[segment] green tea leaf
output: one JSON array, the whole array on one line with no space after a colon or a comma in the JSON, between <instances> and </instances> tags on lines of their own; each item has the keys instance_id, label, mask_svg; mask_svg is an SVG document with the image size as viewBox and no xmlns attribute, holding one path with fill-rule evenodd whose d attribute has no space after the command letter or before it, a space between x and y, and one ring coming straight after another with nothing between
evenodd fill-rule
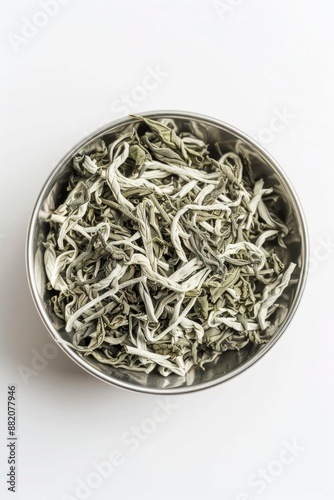
<instances>
[{"instance_id":1,"label":"green tea leaf","mask_svg":"<svg viewBox=\"0 0 334 500\"><path fill-rule=\"evenodd\" d=\"M284 239L290 230L273 210L280 195L262 179L255 180L249 160L235 151L225 151L222 142L217 147L204 141L206 135L200 127L183 130L177 120L155 120L145 117L136 117L131 130L127 129L114 141L96 139L73 158L66 188L56 206L41 212L40 216L48 228L46 238L39 250L40 261L42 255L50 299L48 305L59 322L63 323L70 340L60 341L99 363L134 371L155 372L165 377L174 374L183 377L194 367L201 369L229 350L240 350L250 343L262 344L269 341L277 324L285 318L286 310L280 298L291 281L296 264L288 262Z\"/></svg>"}]
</instances>

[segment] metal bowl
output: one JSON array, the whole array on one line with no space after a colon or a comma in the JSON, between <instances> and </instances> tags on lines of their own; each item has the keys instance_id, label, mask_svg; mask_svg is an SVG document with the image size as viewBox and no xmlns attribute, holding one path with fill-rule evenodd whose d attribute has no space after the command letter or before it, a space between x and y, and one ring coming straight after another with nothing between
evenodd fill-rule
<instances>
[{"instance_id":1,"label":"metal bowl","mask_svg":"<svg viewBox=\"0 0 334 500\"><path fill-rule=\"evenodd\" d=\"M153 119L170 118L174 119L181 130L191 130L200 136L210 145L219 142L222 149L232 150L250 159L256 177L264 177L267 186L275 186L275 191L280 193L281 200L277 205L277 213L291 230L286 238L287 250L283 259L297 264L292 280L280 298L280 303L287 306L285 317L282 317L269 342L264 345L250 344L240 351L226 351L213 363L206 365L205 371L194 367L185 377L171 375L166 378L159 374L135 372L100 364L93 359L85 358L65 344L58 344L70 358L87 371L101 380L119 387L146 393L161 394L185 393L204 389L226 381L239 374L259 360L279 339L289 324L296 310L305 285L308 262L308 246L305 222L298 199L290 183L273 158L260 146L244 134L230 125L205 116L185 112L165 111L143 113ZM115 121L91 134L72 149L60 162L48 178L37 200L29 226L26 251L28 279L35 304L42 319L51 336L57 343L63 339L70 340L63 324L48 308L47 303L46 279L44 271L42 243L45 239L47 228L40 215L41 211L48 212L52 211L61 198L66 182L72 157L80 151L89 150L97 139L103 139L109 144L134 123L133 117Z\"/></svg>"}]
</instances>

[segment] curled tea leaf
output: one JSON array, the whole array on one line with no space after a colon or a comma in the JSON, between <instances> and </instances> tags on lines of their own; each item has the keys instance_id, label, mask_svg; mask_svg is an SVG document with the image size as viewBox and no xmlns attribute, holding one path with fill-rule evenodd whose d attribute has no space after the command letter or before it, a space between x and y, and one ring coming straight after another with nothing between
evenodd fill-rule
<instances>
[{"instance_id":1,"label":"curled tea leaf","mask_svg":"<svg viewBox=\"0 0 334 500\"><path fill-rule=\"evenodd\" d=\"M240 350L250 343L262 344L270 340L275 325L286 314L280 298L291 280L296 264L284 265L285 237L290 229L273 211L273 201L280 197L272 186L265 186L265 179L255 179L250 161L237 151L223 151L221 143L216 146L205 143L205 132L198 127L183 132L172 119L158 121L145 117L136 117L132 132L127 131L115 141L108 143L97 139L73 158L66 192L59 205L39 214L49 227L45 243L41 248L50 295L50 305L58 319L63 321L71 342L63 341L82 355L119 368L150 373L154 370L166 377L173 373L183 377L194 367L203 368L229 350Z\"/></svg>"}]
</instances>

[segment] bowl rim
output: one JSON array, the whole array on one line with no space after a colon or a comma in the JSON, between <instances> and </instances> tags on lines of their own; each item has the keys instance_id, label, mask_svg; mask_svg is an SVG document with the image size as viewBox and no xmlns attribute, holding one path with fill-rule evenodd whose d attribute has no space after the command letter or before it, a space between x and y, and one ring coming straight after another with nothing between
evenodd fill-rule
<instances>
[{"instance_id":1,"label":"bowl rim","mask_svg":"<svg viewBox=\"0 0 334 500\"><path fill-rule=\"evenodd\" d=\"M60 335L52 323L43 305L34 276L34 256L33 252L34 236L40 208L58 172L73 156L76 152L101 135L108 132L120 125L126 125L133 122L133 115L121 117L104 125L87 135L73 146L57 163L48 176L38 196L33 208L28 225L25 246L25 261L28 284L35 306L46 329L59 348L63 350L74 362L87 372L106 383L124 389L141 393L159 395L170 395L191 393L210 388L232 379L257 363L277 342L283 335L295 314L301 300L306 285L309 263L309 239L305 216L300 201L292 184L285 172L278 163L265 148L251 137L228 123L199 113L177 110L153 110L151 111L137 112L134 116L142 116L154 119L173 118L179 118L199 120L213 126L223 129L249 144L262 155L275 172L284 182L289 190L294 203L301 226L300 228L302 256L301 271L293 302L287 316L273 338L266 344L252 357L240 366L214 379L194 385L163 389L137 385L133 383L114 378L102 372L84 360L72 348L56 340Z\"/></svg>"}]
</instances>

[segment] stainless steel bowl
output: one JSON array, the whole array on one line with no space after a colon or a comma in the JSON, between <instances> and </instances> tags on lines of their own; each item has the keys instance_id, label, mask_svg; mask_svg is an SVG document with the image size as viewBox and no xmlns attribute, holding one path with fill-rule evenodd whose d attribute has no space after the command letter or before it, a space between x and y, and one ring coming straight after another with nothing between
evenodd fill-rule
<instances>
[{"instance_id":1,"label":"stainless steel bowl","mask_svg":"<svg viewBox=\"0 0 334 500\"><path fill-rule=\"evenodd\" d=\"M207 388L226 381L239 374L259 360L279 339L289 324L296 310L305 285L308 262L308 246L305 222L299 202L290 182L272 157L250 138L230 125L205 116L185 112L165 111L143 113L153 119L166 118L173 118L180 128L195 131L209 143L219 142L224 148L235 151L249 158L252 164L256 177L265 177L267 185L273 186L281 195L281 201L276 208L288 227L292 229L286 240L287 248L286 260L297 263L292 282L280 298L281 303L287 306L286 312L268 344L262 345L250 345L240 351L227 351L211 365L206 365L206 370L193 369L183 378L173 374L166 378L158 374L148 374L129 371L107 365L101 365L91 359L85 358L66 345L58 344L75 362L87 371L101 380L120 387L146 393L161 394L173 394L190 392ZM134 123L132 117L115 121L91 134L72 149L60 162L48 178L37 200L29 226L26 251L28 279L35 304L44 323L53 339L57 342L68 339L68 335L59 319L47 307L47 292L45 286L46 280L44 272L42 243L45 238L47 228L39 215L41 211L51 211L59 198L66 183L71 159L81 150L88 148L97 139L104 138L109 144Z\"/></svg>"}]
</instances>

